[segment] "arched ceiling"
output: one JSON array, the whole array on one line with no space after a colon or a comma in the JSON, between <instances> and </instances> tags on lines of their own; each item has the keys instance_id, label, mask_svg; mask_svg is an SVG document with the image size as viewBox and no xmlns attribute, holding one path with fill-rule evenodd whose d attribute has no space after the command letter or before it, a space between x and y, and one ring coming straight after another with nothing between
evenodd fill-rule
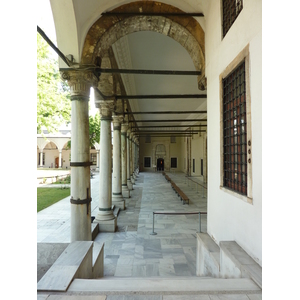
<instances>
[{"instance_id":1,"label":"arched ceiling","mask_svg":"<svg viewBox=\"0 0 300 300\"><path fill-rule=\"evenodd\" d=\"M73 0L50 0L52 8L56 30L58 47L65 55L72 54L78 63L94 63L96 56L109 50L109 62L103 58L101 67L113 68L111 56L113 52L113 58L119 69L173 70L190 71L201 70L203 76L121 74L122 82L124 89L120 88L121 94L125 91L127 95L159 95L206 94L205 85L205 45L204 41L205 15L209 5L207 0L201 1L164 1L164 4L152 1L117 1L91 0L87 1ZM135 120L145 120L140 125L154 125L165 126L188 124L178 120L187 119L206 119L206 113L202 114L189 113L193 111L206 111L206 98L178 99L159 99L136 99L128 100L133 113L141 113L134 115ZM160 22L165 18L149 18L140 26L144 26L143 31L127 29L131 26L124 16L100 16L103 12L112 10L130 12L143 11L166 11L203 12L204 17L169 17L164 19L170 24L160 31L159 26L152 22ZM101 74L99 87L104 94L112 90L112 87L107 87L108 77L114 75ZM190 111L185 114L161 114L162 111ZM60 67L67 67L61 60ZM122 24L118 30L114 29L118 24ZM145 112L161 112L147 115ZM154 27L147 32L147 26ZM136 24L135 19L131 19L132 24ZM189 124L200 124L194 121ZM157 120L165 120L159 124ZM145 122L152 119L153 123ZM161 32L168 29L168 32ZM102 51L103 47L107 50Z\"/></svg>"}]
</instances>

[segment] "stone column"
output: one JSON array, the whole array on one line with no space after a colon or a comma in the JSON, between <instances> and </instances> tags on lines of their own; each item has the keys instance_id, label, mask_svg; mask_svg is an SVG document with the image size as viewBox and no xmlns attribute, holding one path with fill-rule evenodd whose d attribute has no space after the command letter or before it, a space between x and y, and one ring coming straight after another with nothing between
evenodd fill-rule
<instances>
[{"instance_id":1,"label":"stone column","mask_svg":"<svg viewBox=\"0 0 300 300\"><path fill-rule=\"evenodd\" d=\"M136 142L136 175L138 178L139 170L139 142L137 137Z\"/></svg>"},{"instance_id":2,"label":"stone column","mask_svg":"<svg viewBox=\"0 0 300 300\"><path fill-rule=\"evenodd\" d=\"M123 197L131 198L130 197L130 192L127 185L127 134L128 124L126 123L122 123L121 126L121 155L122 173L121 171L122 177L122 193Z\"/></svg>"},{"instance_id":3,"label":"stone column","mask_svg":"<svg viewBox=\"0 0 300 300\"><path fill-rule=\"evenodd\" d=\"M133 190L133 186L131 180L131 153L130 148L131 150L130 144L131 146L130 135L130 129L128 129L127 132L127 185L129 190Z\"/></svg>"},{"instance_id":4,"label":"stone column","mask_svg":"<svg viewBox=\"0 0 300 300\"><path fill-rule=\"evenodd\" d=\"M122 195L121 170L121 134L120 136L121 128L121 124L123 120L122 116L113 115L113 166L112 189L112 204L124 211L125 207L125 203L124 199Z\"/></svg>"},{"instance_id":5,"label":"stone column","mask_svg":"<svg viewBox=\"0 0 300 300\"><path fill-rule=\"evenodd\" d=\"M98 149L96 150L97 154L97 158L96 167L96 171L99 172L99 168L100 154L100 150Z\"/></svg>"},{"instance_id":6,"label":"stone column","mask_svg":"<svg viewBox=\"0 0 300 300\"><path fill-rule=\"evenodd\" d=\"M59 149L59 166L58 166L61 170L62 166L62 149Z\"/></svg>"},{"instance_id":7,"label":"stone column","mask_svg":"<svg viewBox=\"0 0 300 300\"><path fill-rule=\"evenodd\" d=\"M71 99L71 121L72 125L71 140L71 163L70 161L71 170L71 242L76 241L89 241L92 239L91 230L91 209L90 170L89 127L89 112L88 104L90 92L90 87L96 85L98 80L90 71L67 71L62 73L62 78L68 81L70 87Z\"/></svg>"},{"instance_id":8,"label":"stone column","mask_svg":"<svg viewBox=\"0 0 300 300\"><path fill-rule=\"evenodd\" d=\"M41 150L40 155L40 165L38 166L43 167L43 150Z\"/></svg>"},{"instance_id":9,"label":"stone column","mask_svg":"<svg viewBox=\"0 0 300 300\"><path fill-rule=\"evenodd\" d=\"M134 167L134 135L131 131L130 138L130 157L131 155L130 164L130 176L132 184L135 184Z\"/></svg>"},{"instance_id":10,"label":"stone column","mask_svg":"<svg viewBox=\"0 0 300 300\"><path fill-rule=\"evenodd\" d=\"M100 108L101 121L100 138L100 165L99 180L100 184L99 195L99 210L94 222L99 224L99 230L103 232L115 232L117 225L117 218L114 216L112 208L112 157L111 128L112 114L114 101L110 100L106 101L102 100L99 102Z\"/></svg>"}]
</instances>

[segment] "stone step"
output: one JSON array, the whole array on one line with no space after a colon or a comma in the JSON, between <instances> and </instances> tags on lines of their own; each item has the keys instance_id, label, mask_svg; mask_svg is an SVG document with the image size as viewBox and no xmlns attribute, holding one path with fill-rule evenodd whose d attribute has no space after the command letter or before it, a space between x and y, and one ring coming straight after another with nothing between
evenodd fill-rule
<instances>
[{"instance_id":1,"label":"stone step","mask_svg":"<svg viewBox=\"0 0 300 300\"><path fill-rule=\"evenodd\" d=\"M114 207L113 213L115 217L117 217L119 213L120 209L121 208Z\"/></svg>"},{"instance_id":2,"label":"stone step","mask_svg":"<svg viewBox=\"0 0 300 300\"><path fill-rule=\"evenodd\" d=\"M93 278L99 278L103 277L104 273L104 243L102 243L94 242L93 244L92 263L93 267L92 271L93 275Z\"/></svg>"},{"instance_id":3,"label":"stone step","mask_svg":"<svg viewBox=\"0 0 300 300\"><path fill-rule=\"evenodd\" d=\"M77 241L69 244L67 247L37 284L37 291L53 291L62 292L67 290L72 281L75 277L84 278L90 278L90 274L92 273L92 259L91 261L93 242L91 241Z\"/></svg>"},{"instance_id":4,"label":"stone step","mask_svg":"<svg viewBox=\"0 0 300 300\"><path fill-rule=\"evenodd\" d=\"M220 273L222 277L238 277L251 278L258 286L262 288L262 267L252 258L234 241L221 241L220 244L220 255L221 259Z\"/></svg>"},{"instance_id":5,"label":"stone step","mask_svg":"<svg viewBox=\"0 0 300 300\"><path fill-rule=\"evenodd\" d=\"M97 223L92 223L91 226L92 236L92 240L94 241L99 232L99 224Z\"/></svg>"},{"instance_id":6,"label":"stone step","mask_svg":"<svg viewBox=\"0 0 300 300\"><path fill-rule=\"evenodd\" d=\"M74 279L67 292L100 292L103 294L119 293L123 295L140 294L156 294L154 293L167 294L177 293L185 294L194 292L198 294L221 293L238 293L242 294L253 293L260 293L261 289L249 278L226 279L220 278L190 277L175 278L173 277L164 278L160 277L143 278L121 277L104 277L100 279Z\"/></svg>"}]
</instances>

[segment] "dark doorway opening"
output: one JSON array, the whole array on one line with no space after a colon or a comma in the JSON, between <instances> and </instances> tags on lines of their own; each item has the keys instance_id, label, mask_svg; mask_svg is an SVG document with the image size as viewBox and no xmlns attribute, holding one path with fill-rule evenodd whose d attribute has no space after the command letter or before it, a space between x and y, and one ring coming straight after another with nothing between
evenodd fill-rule
<instances>
[{"instance_id":1,"label":"dark doorway opening","mask_svg":"<svg viewBox=\"0 0 300 300\"><path fill-rule=\"evenodd\" d=\"M158 159L157 160L157 171L164 171L164 159L160 158Z\"/></svg>"}]
</instances>

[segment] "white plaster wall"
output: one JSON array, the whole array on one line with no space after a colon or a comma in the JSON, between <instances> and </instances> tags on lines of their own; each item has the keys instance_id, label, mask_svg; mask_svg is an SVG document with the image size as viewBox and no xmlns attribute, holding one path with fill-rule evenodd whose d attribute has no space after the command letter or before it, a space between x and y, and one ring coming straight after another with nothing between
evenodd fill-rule
<instances>
[{"instance_id":1,"label":"white plaster wall","mask_svg":"<svg viewBox=\"0 0 300 300\"><path fill-rule=\"evenodd\" d=\"M208 99L207 103L208 111L208 215L208 232L216 242L234 240L251 256L262 266L262 167L262 138L261 134L262 110L261 106L262 98L262 69L261 65L262 13L260 0L244 0L244 8L224 39L221 38L221 9L219 0L212 0L206 18L206 62L207 88ZM220 189L220 174L221 170L220 147L220 87L219 76L241 51L245 48L249 43L250 67L250 87L252 122L252 169L253 191L253 204L249 204L238 197Z\"/></svg>"}]
</instances>

